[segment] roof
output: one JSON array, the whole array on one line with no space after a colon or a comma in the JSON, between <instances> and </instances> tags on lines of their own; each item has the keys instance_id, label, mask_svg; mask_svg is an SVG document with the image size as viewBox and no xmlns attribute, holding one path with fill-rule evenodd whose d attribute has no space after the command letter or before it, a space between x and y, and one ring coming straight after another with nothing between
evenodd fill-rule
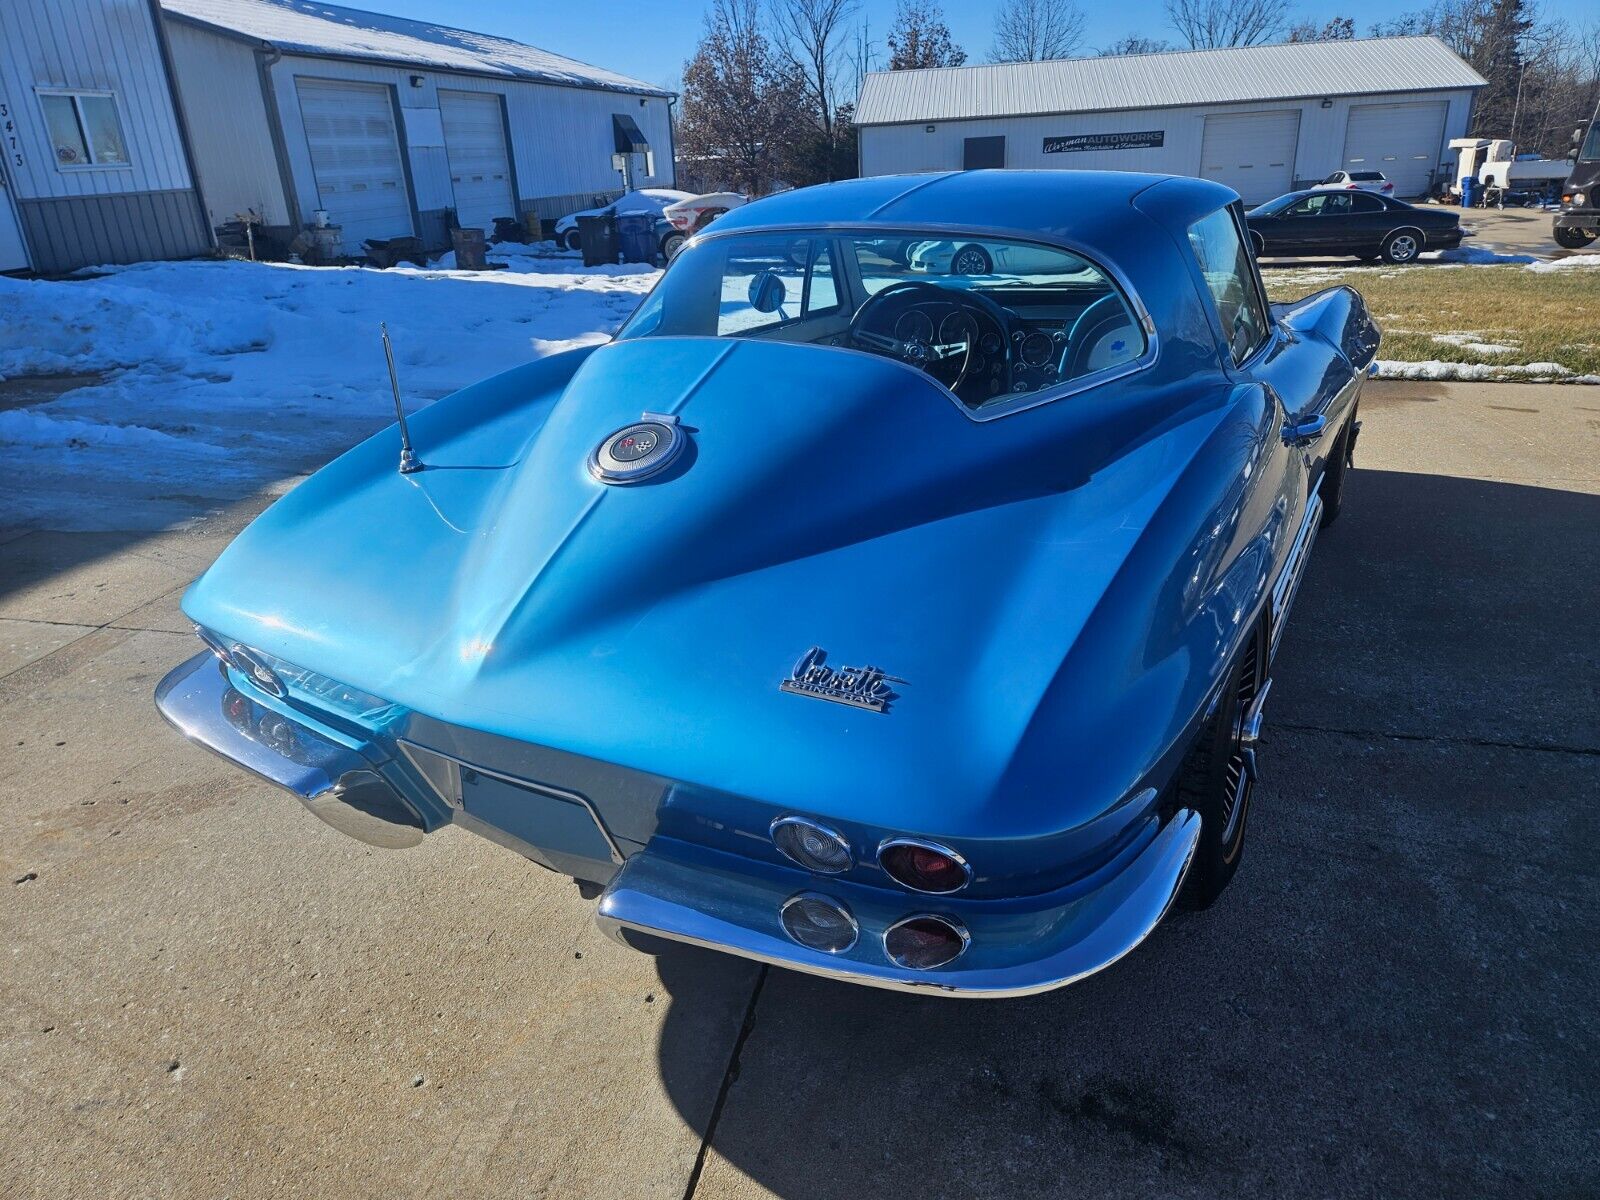
<instances>
[{"instance_id":1,"label":"roof","mask_svg":"<svg viewBox=\"0 0 1600 1200\"><path fill-rule=\"evenodd\" d=\"M1320 96L1340 96L1482 87L1487 81L1437 38L1429 36L1278 44L1252 47L869 73L863 84L854 120L858 126L1024 115L1158 108Z\"/></svg>"},{"instance_id":2,"label":"roof","mask_svg":"<svg viewBox=\"0 0 1600 1200\"><path fill-rule=\"evenodd\" d=\"M1069 241L1106 245L1115 242L1121 231L1144 220L1134 210L1135 199L1160 186L1163 210L1205 213L1238 199L1234 190L1207 180L1147 173L1007 169L871 177L832 183L781 193L732 210L717 219L706 236L778 226L858 226L932 230L940 226L1054 235Z\"/></svg>"},{"instance_id":3,"label":"roof","mask_svg":"<svg viewBox=\"0 0 1600 1200\"><path fill-rule=\"evenodd\" d=\"M502 37L307 0L159 0L166 13L217 31L269 44L283 53L375 61L490 76L499 76L665 97L673 94L661 87Z\"/></svg>"}]
</instances>

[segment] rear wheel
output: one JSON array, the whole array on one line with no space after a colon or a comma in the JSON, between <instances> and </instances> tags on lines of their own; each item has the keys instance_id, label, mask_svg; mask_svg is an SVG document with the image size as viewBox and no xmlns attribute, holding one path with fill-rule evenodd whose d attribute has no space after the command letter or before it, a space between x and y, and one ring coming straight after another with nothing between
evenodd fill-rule
<instances>
[{"instance_id":1,"label":"rear wheel","mask_svg":"<svg viewBox=\"0 0 1600 1200\"><path fill-rule=\"evenodd\" d=\"M1422 249L1422 239L1420 234L1413 230L1399 230L1390 234L1385 240L1382 247L1382 257L1388 262L1399 265L1410 263L1416 260Z\"/></svg>"},{"instance_id":2,"label":"rear wheel","mask_svg":"<svg viewBox=\"0 0 1600 1200\"><path fill-rule=\"evenodd\" d=\"M680 232L674 232L667 235L662 239L660 247L664 260L670 262L682 248L687 239L686 235Z\"/></svg>"},{"instance_id":3,"label":"rear wheel","mask_svg":"<svg viewBox=\"0 0 1600 1200\"><path fill-rule=\"evenodd\" d=\"M561 243L568 251L577 251L581 249L581 244L579 232L575 229L566 232L561 239Z\"/></svg>"},{"instance_id":4,"label":"rear wheel","mask_svg":"<svg viewBox=\"0 0 1600 1200\"><path fill-rule=\"evenodd\" d=\"M968 276L989 274L992 270L992 258L982 246L970 244L960 247L952 257L950 270L950 274Z\"/></svg>"},{"instance_id":5,"label":"rear wheel","mask_svg":"<svg viewBox=\"0 0 1600 1200\"><path fill-rule=\"evenodd\" d=\"M1567 228L1558 226L1553 229L1554 240L1562 247L1570 249L1581 249L1596 240L1597 234L1588 230L1577 228Z\"/></svg>"},{"instance_id":6,"label":"rear wheel","mask_svg":"<svg viewBox=\"0 0 1600 1200\"><path fill-rule=\"evenodd\" d=\"M1358 424L1354 412L1330 452L1320 490L1323 506L1319 527L1326 527L1336 520L1342 506L1342 496L1348 472L1352 464L1354 442L1357 435Z\"/></svg>"},{"instance_id":7,"label":"rear wheel","mask_svg":"<svg viewBox=\"0 0 1600 1200\"><path fill-rule=\"evenodd\" d=\"M1232 879L1241 859L1249 806L1255 783L1255 749L1260 730L1260 702L1265 700L1267 648L1264 623L1256 623L1226 679L1212 715L1180 770L1177 786L1177 806L1190 808L1201 816L1200 836L1180 899L1186 908L1203 909L1212 905Z\"/></svg>"}]
</instances>

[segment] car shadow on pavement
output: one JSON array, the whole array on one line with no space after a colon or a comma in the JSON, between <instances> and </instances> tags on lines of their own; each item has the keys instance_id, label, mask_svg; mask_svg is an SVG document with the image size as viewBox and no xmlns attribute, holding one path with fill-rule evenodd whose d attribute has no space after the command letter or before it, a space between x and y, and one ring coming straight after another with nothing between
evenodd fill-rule
<instances>
[{"instance_id":1,"label":"car shadow on pavement","mask_svg":"<svg viewBox=\"0 0 1600 1200\"><path fill-rule=\"evenodd\" d=\"M1341 520L1322 535L1281 654L1245 862L1233 886L1209 912L1175 914L1138 950L1108 970L1064 991L1012 1002L969 1002L867 990L772 968L760 972L691 1192L698 1197L769 1194L794 1200L915 1194L919 1197L1521 1195L1592 1195L1600 971L1593 953L1600 906L1593 855L1600 803L1600 496L1416 473L1356 471ZM704 1128L704 1048L690 1023L667 1019L659 1049L663 1081L685 1119ZM659 977L678 1003L703 1003L710 953L678 947L658 956Z\"/></svg>"}]
</instances>

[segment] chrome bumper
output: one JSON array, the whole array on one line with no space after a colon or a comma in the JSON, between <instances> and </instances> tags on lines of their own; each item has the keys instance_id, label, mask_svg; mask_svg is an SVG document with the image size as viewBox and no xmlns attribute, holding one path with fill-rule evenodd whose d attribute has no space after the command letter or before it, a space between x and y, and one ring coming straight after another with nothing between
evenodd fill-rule
<instances>
[{"instance_id":1,"label":"chrome bumper","mask_svg":"<svg viewBox=\"0 0 1600 1200\"><path fill-rule=\"evenodd\" d=\"M189 740L297 796L307 809L334 828L365 843L382 848L401 848L418 844L427 828L423 820L381 775L382 761L369 758L359 750L266 707L234 687L211 652L203 652L172 670L158 685L154 700L161 715Z\"/></svg>"},{"instance_id":2,"label":"chrome bumper","mask_svg":"<svg viewBox=\"0 0 1600 1200\"><path fill-rule=\"evenodd\" d=\"M1183 809L1149 841L1090 889L1075 889L1069 897L940 903L941 897L825 881L784 868L752 868L751 863L661 839L631 857L602 894L596 918L602 929L625 944L629 930L722 951L770 964L868 986L976 998L1015 998L1063 987L1113 964L1143 941L1168 911L1181 885L1199 837L1200 818ZM957 914L972 939L965 952L946 968L924 971L904 969L888 959L881 940L888 927L917 912ZM861 930L853 947L837 955L811 950L789 939L779 921L780 906L798 891L821 892L849 907Z\"/></svg>"}]
</instances>

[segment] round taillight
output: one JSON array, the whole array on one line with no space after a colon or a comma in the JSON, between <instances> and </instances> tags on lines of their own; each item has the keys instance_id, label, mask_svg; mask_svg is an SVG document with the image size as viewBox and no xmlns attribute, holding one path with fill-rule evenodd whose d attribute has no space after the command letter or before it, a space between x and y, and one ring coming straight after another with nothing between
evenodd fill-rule
<instances>
[{"instance_id":1,"label":"round taillight","mask_svg":"<svg viewBox=\"0 0 1600 1200\"><path fill-rule=\"evenodd\" d=\"M885 951L890 959L904 968L915 970L930 970L946 965L961 955L971 939L967 931L955 919L931 915L909 917L890 927L884 934Z\"/></svg>"},{"instance_id":2,"label":"round taillight","mask_svg":"<svg viewBox=\"0 0 1600 1200\"><path fill-rule=\"evenodd\" d=\"M946 894L958 891L967 885L971 876L971 869L964 859L954 851L934 843L910 839L889 839L879 847L879 863L893 879L910 889L924 893Z\"/></svg>"},{"instance_id":3,"label":"round taillight","mask_svg":"<svg viewBox=\"0 0 1600 1200\"><path fill-rule=\"evenodd\" d=\"M786 932L794 941L807 948L831 954L843 953L854 945L858 936L858 923L843 905L826 897L810 893L801 893L787 900L780 910L780 920Z\"/></svg>"},{"instance_id":4,"label":"round taillight","mask_svg":"<svg viewBox=\"0 0 1600 1200\"><path fill-rule=\"evenodd\" d=\"M783 854L806 869L823 874L839 874L854 865L848 843L840 833L809 819L791 816L777 819L772 824L769 831L774 843Z\"/></svg>"}]
</instances>

